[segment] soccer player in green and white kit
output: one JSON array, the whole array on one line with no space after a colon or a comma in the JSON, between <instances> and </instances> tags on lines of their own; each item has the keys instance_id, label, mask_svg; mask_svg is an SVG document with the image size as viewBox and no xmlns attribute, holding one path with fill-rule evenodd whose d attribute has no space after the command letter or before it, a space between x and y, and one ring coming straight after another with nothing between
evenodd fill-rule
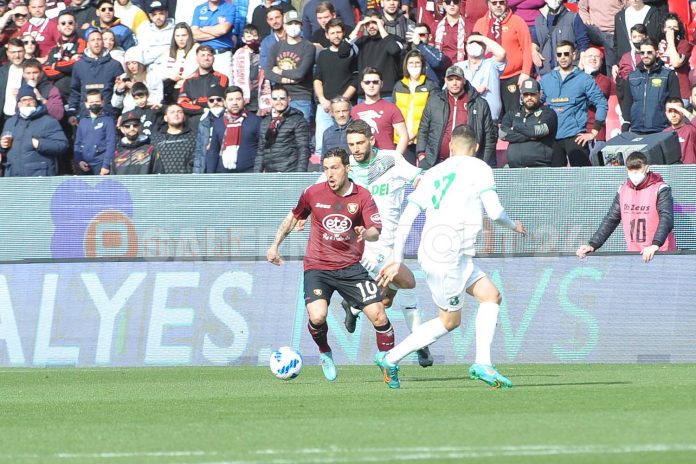
<instances>
[{"instance_id":1,"label":"soccer player in green and white kit","mask_svg":"<svg viewBox=\"0 0 696 464\"><path fill-rule=\"evenodd\" d=\"M440 309L439 316L420 325L406 339L389 351L377 353L375 360L390 388L400 388L398 363L409 354L434 342L460 325L464 292L471 294L480 302L476 318L476 362L469 369L470 376L496 387L511 387L512 383L494 368L490 359L490 347L495 330L501 295L491 280L473 262L477 235L482 227L482 206L494 222L523 235L527 233L521 222L514 222L508 217L497 196L492 170L487 164L475 157L477 146L475 134L468 126L460 125L453 130L450 145L451 157L427 171L421 179L418 187L408 198L408 204L401 216L397 231L392 262L383 267L377 283L384 287L394 280L403 259L403 250L413 222L421 211L426 210L426 221L422 232L418 256L434 301Z\"/></svg>"}]
</instances>

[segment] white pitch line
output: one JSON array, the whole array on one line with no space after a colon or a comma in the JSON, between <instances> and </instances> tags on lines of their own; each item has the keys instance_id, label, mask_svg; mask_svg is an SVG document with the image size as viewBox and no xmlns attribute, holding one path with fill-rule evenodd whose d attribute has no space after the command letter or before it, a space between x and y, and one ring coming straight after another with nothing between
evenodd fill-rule
<instances>
[{"instance_id":1,"label":"white pitch line","mask_svg":"<svg viewBox=\"0 0 696 464\"><path fill-rule=\"evenodd\" d=\"M252 452L258 458L211 461L207 462L193 461L190 464L291 464L300 462L307 463L345 463L352 462L365 463L390 461L386 456L398 456L393 460L404 461L454 460L483 458L535 456L621 454L679 452L696 452L696 444L645 444L620 446L602 445L569 446L561 445L544 445L481 447L416 447L394 448L348 448L344 447L310 448L294 450L265 449ZM177 458L212 458L225 455L225 452L200 451L154 451L147 452L59 453L48 455L0 455L0 460L15 460L23 458L64 460L99 459L109 460L132 459L150 457Z\"/></svg>"}]
</instances>

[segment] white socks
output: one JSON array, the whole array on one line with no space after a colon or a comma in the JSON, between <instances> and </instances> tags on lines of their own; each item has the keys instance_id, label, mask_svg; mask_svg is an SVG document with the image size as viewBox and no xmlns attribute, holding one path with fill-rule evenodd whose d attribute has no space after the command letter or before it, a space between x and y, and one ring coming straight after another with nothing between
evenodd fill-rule
<instances>
[{"instance_id":1,"label":"white socks","mask_svg":"<svg viewBox=\"0 0 696 464\"><path fill-rule=\"evenodd\" d=\"M385 357L386 361L391 364L396 364L411 353L416 351L433 343L440 338L448 333L438 316L416 327L412 333L405 339L391 350Z\"/></svg>"},{"instance_id":2,"label":"white socks","mask_svg":"<svg viewBox=\"0 0 696 464\"><path fill-rule=\"evenodd\" d=\"M415 289L400 289L397 293L394 300L394 306L400 307L404 315L405 321L408 328L411 333L413 332L415 328L422 324L422 317L421 312L418 307L418 303L416 291Z\"/></svg>"},{"instance_id":3,"label":"white socks","mask_svg":"<svg viewBox=\"0 0 696 464\"><path fill-rule=\"evenodd\" d=\"M485 302L480 304L477 312L475 324L476 338L476 354L475 363L487 365L491 365L491 359L490 350L496 327L499 309L499 305L494 303Z\"/></svg>"}]
</instances>

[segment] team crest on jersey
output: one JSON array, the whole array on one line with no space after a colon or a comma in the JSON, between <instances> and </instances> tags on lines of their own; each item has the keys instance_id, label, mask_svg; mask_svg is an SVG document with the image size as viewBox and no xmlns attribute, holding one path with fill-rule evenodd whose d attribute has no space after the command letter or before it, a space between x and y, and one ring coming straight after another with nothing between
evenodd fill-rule
<instances>
[{"instance_id":1,"label":"team crest on jersey","mask_svg":"<svg viewBox=\"0 0 696 464\"><path fill-rule=\"evenodd\" d=\"M320 289L314 289L313 292L316 296L321 296L322 294L322 290Z\"/></svg>"},{"instance_id":2,"label":"team crest on jersey","mask_svg":"<svg viewBox=\"0 0 696 464\"><path fill-rule=\"evenodd\" d=\"M349 213L354 214L358 211L359 207L360 206L356 203L348 203L347 205L347 209Z\"/></svg>"},{"instance_id":3,"label":"team crest on jersey","mask_svg":"<svg viewBox=\"0 0 696 464\"><path fill-rule=\"evenodd\" d=\"M456 296L449 299L449 305L454 307L459 305L460 301L458 296Z\"/></svg>"}]
</instances>

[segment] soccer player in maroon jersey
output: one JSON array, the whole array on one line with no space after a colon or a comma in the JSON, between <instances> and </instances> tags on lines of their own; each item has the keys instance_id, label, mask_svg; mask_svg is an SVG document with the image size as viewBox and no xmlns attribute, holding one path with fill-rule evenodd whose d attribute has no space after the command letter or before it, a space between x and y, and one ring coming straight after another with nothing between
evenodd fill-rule
<instances>
[{"instance_id":1,"label":"soccer player in maroon jersey","mask_svg":"<svg viewBox=\"0 0 696 464\"><path fill-rule=\"evenodd\" d=\"M295 227L298 221L307 219L311 215L311 231L304 261L304 291L306 307L309 315L308 330L319 349L323 373L329 382L337 378L337 371L327 339L328 329L326 322L329 302L334 291L338 291L340 295L354 307L362 310L375 327L378 351L387 351L394 346L394 332L383 306L384 291L379 287L360 263L364 248L364 241L377 241L381 230L381 221L378 209L369 192L351 181L348 177L350 169L349 155L343 148L336 148L326 153L323 162L323 168L327 181L310 186L302 194L297 205L286 217L278 229L275 240L267 252L267 260L276 265L282 264L283 260L279 253L280 244Z\"/></svg>"}]
</instances>

